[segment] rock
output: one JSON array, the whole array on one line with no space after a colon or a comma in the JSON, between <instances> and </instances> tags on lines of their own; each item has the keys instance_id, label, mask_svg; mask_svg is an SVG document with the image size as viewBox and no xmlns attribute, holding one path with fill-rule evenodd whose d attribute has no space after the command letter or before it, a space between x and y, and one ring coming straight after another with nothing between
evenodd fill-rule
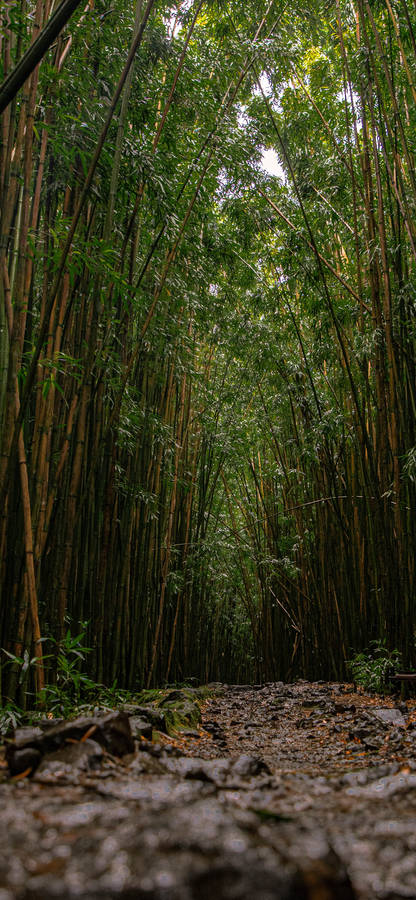
<instances>
[{"instance_id":1,"label":"rock","mask_svg":"<svg viewBox=\"0 0 416 900\"><path fill-rule=\"evenodd\" d=\"M148 721L143 720L140 716L129 716L129 720L131 731L133 738L137 739L144 738L151 741L153 732L153 728L152 724Z\"/></svg>"},{"instance_id":2,"label":"rock","mask_svg":"<svg viewBox=\"0 0 416 900\"><path fill-rule=\"evenodd\" d=\"M165 754L166 754L172 757L180 758L184 756L184 753L177 747L173 744L166 744L163 749Z\"/></svg>"},{"instance_id":3,"label":"rock","mask_svg":"<svg viewBox=\"0 0 416 900\"><path fill-rule=\"evenodd\" d=\"M138 747L139 751L149 754L157 758L161 756L163 751L162 746L158 743L153 743L146 741L139 743Z\"/></svg>"},{"instance_id":4,"label":"rock","mask_svg":"<svg viewBox=\"0 0 416 900\"><path fill-rule=\"evenodd\" d=\"M385 708L381 707L372 709L371 714L373 716L379 721L386 725L393 725L396 727L405 727L406 721L401 711L396 708Z\"/></svg>"},{"instance_id":5,"label":"rock","mask_svg":"<svg viewBox=\"0 0 416 900\"><path fill-rule=\"evenodd\" d=\"M196 688L187 688L185 689L178 689L170 690L164 698L160 701L159 706L162 707L166 705L171 703L186 702L195 697L196 698L200 696L200 691Z\"/></svg>"},{"instance_id":6,"label":"rock","mask_svg":"<svg viewBox=\"0 0 416 900\"><path fill-rule=\"evenodd\" d=\"M54 752L67 742L81 741L87 734L114 756L121 756L134 752L134 740L132 736L128 716L123 712L117 711L93 716L84 716L49 729L45 732L38 728L26 729L16 729L14 739L6 745L6 760L9 766L9 770L15 774L24 771L23 758L19 752L24 748L36 750L38 763L43 755Z\"/></svg>"},{"instance_id":7,"label":"rock","mask_svg":"<svg viewBox=\"0 0 416 900\"><path fill-rule=\"evenodd\" d=\"M66 722L48 731L42 738L42 745L47 753L59 748L66 740L81 740L87 732L91 732L91 737L113 755L122 756L128 753L134 752L134 745L129 720L126 714L122 710L93 716L80 717L74 720Z\"/></svg>"},{"instance_id":8,"label":"rock","mask_svg":"<svg viewBox=\"0 0 416 900\"><path fill-rule=\"evenodd\" d=\"M46 731L58 725L62 724L65 720L61 716L56 718L45 718L39 719L37 723L40 728L44 731Z\"/></svg>"},{"instance_id":9,"label":"rock","mask_svg":"<svg viewBox=\"0 0 416 900\"><path fill-rule=\"evenodd\" d=\"M350 712L355 712L356 708L355 704L350 704L343 702L336 701L334 705L335 709L334 710L336 714Z\"/></svg>"},{"instance_id":10,"label":"rock","mask_svg":"<svg viewBox=\"0 0 416 900\"><path fill-rule=\"evenodd\" d=\"M166 697L163 703L163 711L165 719L167 731L170 734L183 728L193 728L199 724L201 720L201 712L198 703L192 701L188 699L182 700L171 701Z\"/></svg>"},{"instance_id":11,"label":"rock","mask_svg":"<svg viewBox=\"0 0 416 900\"><path fill-rule=\"evenodd\" d=\"M143 706L132 703L125 703L121 708L129 717L134 716L138 717L151 723L154 729L162 733L167 733L166 723L164 713L156 707L148 706Z\"/></svg>"},{"instance_id":12,"label":"rock","mask_svg":"<svg viewBox=\"0 0 416 900\"><path fill-rule=\"evenodd\" d=\"M204 721L203 725L205 730L211 733L218 732L223 732L223 728L221 724L215 721L208 720L210 721Z\"/></svg>"},{"instance_id":13,"label":"rock","mask_svg":"<svg viewBox=\"0 0 416 900\"><path fill-rule=\"evenodd\" d=\"M100 763L103 756L103 749L96 741L87 739L86 741L70 744L61 748L55 752L44 756L36 772L35 779L43 780L47 776L68 775L94 768Z\"/></svg>"},{"instance_id":14,"label":"rock","mask_svg":"<svg viewBox=\"0 0 416 900\"><path fill-rule=\"evenodd\" d=\"M186 779L197 780L214 784L223 784L229 772L229 762L226 760L210 760L208 761L196 758L184 757L178 760L167 761L168 771L177 774Z\"/></svg>"},{"instance_id":15,"label":"rock","mask_svg":"<svg viewBox=\"0 0 416 900\"><path fill-rule=\"evenodd\" d=\"M163 800L156 815L149 815L150 800L145 793L139 804L129 798L129 784L118 800L117 781L105 797L80 798L66 794L64 805L39 797L23 803L18 816L11 804L3 813L0 822L1 847L12 847L14 851L1 859L2 889L27 900L43 899L114 900L213 900L317 900L356 900L341 863L316 828L311 833L301 829L286 831L280 823L265 824L256 813L225 806L213 796L197 799L196 790L189 784L185 793L169 791L169 783L164 785ZM159 782L156 775L152 782L156 787Z\"/></svg>"},{"instance_id":16,"label":"rock","mask_svg":"<svg viewBox=\"0 0 416 900\"><path fill-rule=\"evenodd\" d=\"M28 747L17 748L14 752L8 759L9 770L11 775L14 776L19 774L31 768L32 772L36 770L42 758L41 752L36 748L28 746Z\"/></svg>"},{"instance_id":17,"label":"rock","mask_svg":"<svg viewBox=\"0 0 416 900\"><path fill-rule=\"evenodd\" d=\"M229 685L229 690L236 693L247 692L245 691L256 689L258 687L256 686L252 685L249 686L244 684L233 684ZM262 686L258 686L259 688Z\"/></svg>"},{"instance_id":18,"label":"rock","mask_svg":"<svg viewBox=\"0 0 416 900\"><path fill-rule=\"evenodd\" d=\"M388 737L389 745L394 744L396 749L403 744L405 733L403 730L395 729L389 733Z\"/></svg>"},{"instance_id":19,"label":"rock","mask_svg":"<svg viewBox=\"0 0 416 900\"><path fill-rule=\"evenodd\" d=\"M231 760L226 757L209 760L192 757L184 757L178 760L166 760L166 770L185 779L194 779L215 784L218 788L235 786L237 781L238 785L245 786L241 779L254 778L258 776L271 774L270 769L261 758L247 755L242 755L235 760Z\"/></svg>"},{"instance_id":20,"label":"rock","mask_svg":"<svg viewBox=\"0 0 416 900\"><path fill-rule=\"evenodd\" d=\"M256 776L263 773L270 775L271 771L265 762L259 757L254 757L247 755L242 755L232 763L232 773L239 776Z\"/></svg>"},{"instance_id":21,"label":"rock","mask_svg":"<svg viewBox=\"0 0 416 900\"><path fill-rule=\"evenodd\" d=\"M399 773L372 781L368 786L360 787L362 786L351 787L348 793L352 796L357 796L380 800L385 800L390 799L397 794L404 796L408 793L414 794L416 786L416 774L411 773L407 774L401 774Z\"/></svg>"},{"instance_id":22,"label":"rock","mask_svg":"<svg viewBox=\"0 0 416 900\"><path fill-rule=\"evenodd\" d=\"M378 750L384 742L384 735L372 730L371 728L365 725L362 725L355 728L349 732L351 738L355 738L362 742L363 745L368 749ZM352 745L351 749L353 749Z\"/></svg>"},{"instance_id":23,"label":"rock","mask_svg":"<svg viewBox=\"0 0 416 900\"><path fill-rule=\"evenodd\" d=\"M13 739L14 745L18 748L23 747L23 746L36 743L37 739L41 739L43 735L43 730L39 727L27 726L15 728Z\"/></svg>"}]
</instances>

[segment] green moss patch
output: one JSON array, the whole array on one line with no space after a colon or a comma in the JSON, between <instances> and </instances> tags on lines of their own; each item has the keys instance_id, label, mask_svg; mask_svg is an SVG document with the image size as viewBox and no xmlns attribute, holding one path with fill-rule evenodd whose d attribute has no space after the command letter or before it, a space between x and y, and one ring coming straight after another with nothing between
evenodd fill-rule
<instances>
[{"instance_id":1,"label":"green moss patch","mask_svg":"<svg viewBox=\"0 0 416 900\"><path fill-rule=\"evenodd\" d=\"M156 718L149 715L152 706L156 713L163 715L164 725L163 731L171 736L185 730L197 728L201 721L201 713L200 706L204 700L216 692L216 685L207 685L198 687L182 687L167 689L160 689L144 690L134 696L134 703L126 704L124 708L128 707L127 711L131 708L132 713L137 711L136 706L146 708L147 717L157 729Z\"/></svg>"},{"instance_id":2,"label":"green moss patch","mask_svg":"<svg viewBox=\"0 0 416 900\"><path fill-rule=\"evenodd\" d=\"M187 700L188 701L181 701L164 702L163 709L167 730L170 735L174 733L185 729L197 727L201 720L201 713L198 703Z\"/></svg>"}]
</instances>

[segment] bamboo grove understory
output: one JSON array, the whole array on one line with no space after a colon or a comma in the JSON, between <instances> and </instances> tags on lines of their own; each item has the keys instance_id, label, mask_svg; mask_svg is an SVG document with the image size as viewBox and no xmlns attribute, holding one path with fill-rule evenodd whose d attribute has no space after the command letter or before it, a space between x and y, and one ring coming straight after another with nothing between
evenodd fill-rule
<instances>
[{"instance_id":1,"label":"bamboo grove understory","mask_svg":"<svg viewBox=\"0 0 416 900\"><path fill-rule=\"evenodd\" d=\"M2 696L23 703L25 689L39 690L55 677L56 649L69 628L78 632L85 622L89 676L100 683L136 688L189 679L237 681L344 677L350 654L379 638L401 651L405 665L414 665L416 515L416 6L405 0L251 0L95 1L59 5L52 0L7 0L0 6L1 76L7 87L0 137L0 629ZM18 660L31 660L24 681Z\"/></svg>"}]
</instances>

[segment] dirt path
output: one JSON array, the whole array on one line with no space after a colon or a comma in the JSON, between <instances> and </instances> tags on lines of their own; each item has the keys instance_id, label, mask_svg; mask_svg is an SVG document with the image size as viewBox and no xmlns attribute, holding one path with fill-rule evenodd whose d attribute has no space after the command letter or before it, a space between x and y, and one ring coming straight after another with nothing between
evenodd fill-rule
<instances>
[{"instance_id":1,"label":"dirt path","mask_svg":"<svg viewBox=\"0 0 416 900\"><path fill-rule=\"evenodd\" d=\"M294 685L269 685L258 690L230 689L223 697L206 701L203 719L204 729L212 733L212 739L202 738L198 746L199 754L207 758L244 753L259 755L266 762L274 776L275 784L261 796L268 811L289 817L302 828L323 828L331 844L345 864L358 898L362 900L416 898L416 719L415 701L400 702L353 692L353 686L301 683Z\"/></svg>"},{"instance_id":2,"label":"dirt path","mask_svg":"<svg viewBox=\"0 0 416 900\"><path fill-rule=\"evenodd\" d=\"M355 693L350 686L302 683L287 686L280 683L258 688L229 686L203 703L202 725L173 740L163 735L157 744L142 739L134 752L118 760L91 739L74 740L57 753L46 755L33 777L12 782L5 775L0 787L0 846L0 900L103 900L327 900L396 900L416 897L416 751L415 702L400 703Z\"/></svg>"}]
</instances>

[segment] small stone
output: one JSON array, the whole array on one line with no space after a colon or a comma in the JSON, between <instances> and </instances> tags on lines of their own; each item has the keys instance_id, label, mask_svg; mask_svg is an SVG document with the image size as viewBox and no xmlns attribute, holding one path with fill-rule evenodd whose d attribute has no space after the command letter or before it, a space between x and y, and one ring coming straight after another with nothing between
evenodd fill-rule
<instances>
[{"instance_id":1,"label":"small stone","mask_svg":"<svg viewBox=\"0 0 416 900\"><path fill-rule=\"evenodd\" d=\"M247 755L242 755L233 763L232 768L233 774L236 774L240 776L255 776L263 773L266 774L272 774L266 763L259 757L254 757Z\"/></svg>"},{"instance_id":2,"label":"small stone","mask_svg":"<svg viewBox=\"0 0 416 900\"><path fill-rule=\"evenodd\" d=\"M36 772L36 779L46 775L69 774L75 771L85 771L96 766L101 762L103 755L103 749L95 740L88 740L69 744L55 752L44 756Z\"/></svg>"},{"instance_id":3,"label":"small stone","mask_svg":"<svg viewBox=\"0 0 416 900\"><path fill-rule=\"evenodd\" d=\"M161 756L163 751L162 746L158 743L154 744L148 741L141 741L138 746L138 748L141 752L145 752L157 758Z\"/></svg>"},{"instance_id":4,"label":"small stone","mask_svg":"<svg viewBox=\"0 0 416 900\"><path fill-rule=\"evenodd\" d=\"M170 744L166 744L163 749L166 754L173 757L179 757L177 758L184 756L183 752L177 747L174 745Z\"/></svg>"},{"instance_id":5,"label":"small stone","mask_svg":"<svg viewBox=\"0 0 416 900\"><path fill-rule=\"evenodd\" d=\"M142 719L138 716L130 716L129 719L130 726L133 737L137 740L141 738L144 738L148 740L152 740L153 727L151 723Z\"/></svg>"},{"instance_id":6,"label":"small stone","mask_svg":"<svg viewBox=\"0 0 416 900\"><path fill-rule=\"evenodd\" d=\"M355 704L350 704L343 702L336 701L335 704L335 713L338 714L348 712L355 712L356 708Z\"/></svg>"},{"instance_id":7,"label":"small stone","mask_svg":"<svg viewBox=\"0 0 416 900\"><path fill-rule=\"evenodd\" d=\"M156 707L146 706L142 706L132 703L125 703L121 708L130 717L137 717L143 720L150 722L154 729L162 733L167 733L166 721L164 713Z\"/></svg>"},{"instance_id":8,"label":"small stone","mask_svg":"<svg viewBox=\"0 0 416 900\"><path fill-rule=\"evenodd\" d=\"M43 718L38 721L38 725L42 730L43 732L63 723L65 721L61 716L56 718Z\"/></svg>"},{"instance_id":9,"label":"small stone","mask_svg":"<svg viewBox=\"0 0 416 900\"><path fill-rule=\"evenodd\" d=\"M41 727L27 726L15 728L13 740L15 746L19 748L32 743L43 736L43 731Z\"/></svg>"},{"instance_id":10,"label":"small stone","mask_svg":"<svg viewBox=\"0 0 416 900\"><path fill-rule=\"evenodd\" d=\"M173 702L177 703L179 702L181 703L189 701L191 698L200 696L198 690L194 688L188 688L186 689L178 689L170 690L164 698L160 702L160 707Z\"/></svg>"},{"instance_id":11,"label":"small stone","mask_svg":"<svg viewBox=\"0 0 416 900\"><path fill-rule=\"evenodd\" d=\"M10 775L15 776L31 768L33 773L37 769L42 757L40 751L32 747L25 747L16 750L8 759Z\"/></svg>"}]
</instances>

